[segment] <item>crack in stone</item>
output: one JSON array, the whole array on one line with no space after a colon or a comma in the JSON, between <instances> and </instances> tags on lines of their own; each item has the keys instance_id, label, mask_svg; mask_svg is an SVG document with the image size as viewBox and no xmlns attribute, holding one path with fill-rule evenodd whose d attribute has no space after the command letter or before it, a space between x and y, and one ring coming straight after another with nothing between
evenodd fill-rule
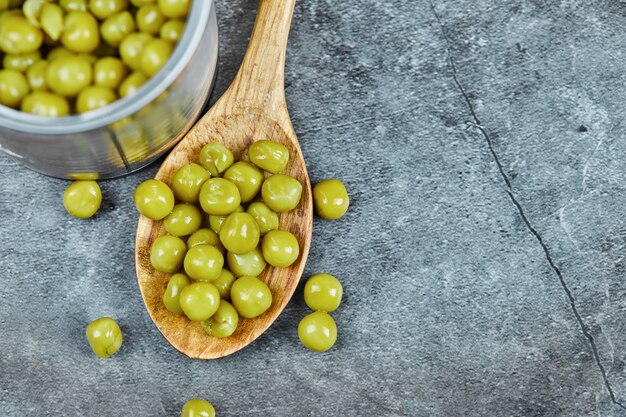
<instances>
[{"instance_id":1,"label":"crack in stone","mask_svg":"<svg viewBox=\"0 0 626 417\"><path fill-rule=\"evenodd\" d=\"M465 89L458 79L456 65L451 53L450 43L445 26L443 23L432 2L430 2L430 7L439 25L445 41L447 54L454 82L462 95L473 120L473 122L465 122L470 126L474 127L479 130L485 139L490 152L498 168L499 173L506 185L506 191L511 201L516 208L527 229L535 238L541 247L551 268L558 278L559 282L569 301L570 306L575 317L583 334L589 342L594 360L601 373L604 384L609 394L612 403L626 410L626 406L617 400L614 392L608 379L606 371L601 362L599 352L593 336L591 335L580 314L576 305L574 296L567 284L560 269L556 264L548 247L540 234L527 217L525 211L515 195L510 181L496 152L491 138L485 129L477 115L469 97Z\"/></svg>"}]
</instances>

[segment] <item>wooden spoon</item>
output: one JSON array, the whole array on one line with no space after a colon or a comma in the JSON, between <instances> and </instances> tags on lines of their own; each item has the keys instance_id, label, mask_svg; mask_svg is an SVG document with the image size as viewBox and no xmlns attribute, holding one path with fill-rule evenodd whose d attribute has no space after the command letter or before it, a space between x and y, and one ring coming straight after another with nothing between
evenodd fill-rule
<instances>
[{"instance_id":1,"label":"wooden spoon","mask_svg":"<svg viewBox=\"0 0 626 417\"><path fill-rule=\"evenodd\" d=\"M291 231L300 243L300 257L290 268L275 268L268 266L259 278L267 283L273 295L273 303L269 310L259 317L252 319L241 319L237 330L231 337L220 339L208 336L197 322L191 322L186 317L174 315L163 306L162 297L170 276L154 270L150 263L150 248L155 238L166 233L162 224L141 216L138 223L135 252L137 277L143 299L150 316L163 335L177 350L192 358L209 359L220 358L242 349L262 334L274 321L292 297L303 271L310 246L313 214L311 188L304 160L288 114L284 93L284 64L288 36L295 0L260 0L253 32L241 68L227 91L171 152L157 173L156 178L167 183L179 167L190 162L198 162L199 151L208 142L219 141L231 150L237 159L247 160L246 149L256 140L269 139L284 144L290 150L290 161L284 172L298 179L303 185L302 201L295 210L280 215L280 229Z\"/></svg>"}]
</instances>

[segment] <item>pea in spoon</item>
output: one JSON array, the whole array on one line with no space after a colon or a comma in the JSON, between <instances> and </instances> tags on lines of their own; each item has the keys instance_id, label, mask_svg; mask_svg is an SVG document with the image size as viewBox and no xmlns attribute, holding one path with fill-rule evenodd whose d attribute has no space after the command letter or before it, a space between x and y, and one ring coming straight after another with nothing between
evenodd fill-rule
<instances>
[{"instance_id":1,"label":"pea in spoon","mask_svg":"<svg viewBox=\"0 0 626 417\"><path fill-rule=\"evenodd\" d=\"M178 168L190 162L197 162L201 148L208 142L217 141L222 143L234 153L236 159L248 159L245 150L256 140L268 139L282 143L290 150L290 161L283 173L293 176L303 184L303 191L300 205L293 211L280 214L280 229L292 232L300 242L300 256L294 264L287 268L274 268L268 265L259 278L267 283L272 293L273 301L269 310L255 319L241 319L235 333L227 338L219 339L207 335L198 322L192 322L185 317L174 315L164 307L162 297L170 275L153 270L150 261L150 247L157 237L166 233L161 222L155 222L141 215L137 227L135 254L138 282L147 311L159 330L174 348L191 358L212 359L223 357L244 348L262 334L275 320L292 297L303 271L310 246L313 214L311 188L304 160L287 109L284 92L284 67L287 42L295 0L260 0L253 32L242 64L235 78L225 93L186 135L164 161L155 178L168 183Z\"/></svg>"}]
</instances>

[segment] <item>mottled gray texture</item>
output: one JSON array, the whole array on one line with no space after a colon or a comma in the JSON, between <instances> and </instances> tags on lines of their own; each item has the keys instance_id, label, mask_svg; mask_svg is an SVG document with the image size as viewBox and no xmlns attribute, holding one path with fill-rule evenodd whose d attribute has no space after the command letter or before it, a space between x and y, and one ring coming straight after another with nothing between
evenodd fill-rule
<instances>
[{"instance_id":1,"label":"mottled gray texture","mask_svg":"<svg viewBox=\"0 0 626 417\"><path fill-rule=\"evenodd\" d=\"M353 202L345 218L337 222L315 221L311 253L305 275L323 271L338 275L345 287L344 304L336 314L340 338L332 352L316 355L300 347L295 327L307 310L300 289L277 323L250 347L221 361L192 361L173 350L156 329L143 308L133 269L133 234L137 218L130 199L135 186L155 173L156 166L122 179L102 183L106 204L94 220L77 221L65 214L60 197L67 184L26 170L4 155L0 155L0 270L3 276L0 298L0 416L176 416L186 399L199 395L214 402L220 416L624 416L626 399L626 309L625 254L626 94L626 4L618 1L467 0L435 2L395 0L377 2L312 0L297 3L287 61L286 95L313 182L333 175L345 180ZM241 59L254 18L255 0L220 2L221 56L214 100L225 90ZM87 322L105 314L120 321L126 338L122 350L108 361L97 360L82 335Z\"/></svg>"}]
</instances>

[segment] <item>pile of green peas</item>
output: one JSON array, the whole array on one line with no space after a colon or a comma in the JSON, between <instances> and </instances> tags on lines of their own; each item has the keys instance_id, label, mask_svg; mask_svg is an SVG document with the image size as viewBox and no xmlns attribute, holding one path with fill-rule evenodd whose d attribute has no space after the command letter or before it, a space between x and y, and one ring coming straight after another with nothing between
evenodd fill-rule
<instances>
[{"instance_id":1,"label":"pile of green peas","mask_svg":"<svg viewBox=\"0 0 626 417\"><path fill-rule=\"evenodd\" d=\"M169 58L183 33L191 0L0 0L0 50L2 54L2 68L0 72L0 104L40 116L59 117L74 113L83 113L103 107L118 99L135 94L144 83L158 72Z\"/></svg>"},{"instance_id":2,"label":"pile of green peas","mask_svg":"<svg viewBox=\"0 0 626 417\"><path fill-rule=\"evenodd\" d=\"M141 214L156 221L162 221L166 234L155 238L150 250L150 260L154 269L171 275L163 294L164 307L174 314L183 315L193 321L198 321L209 335L219 338L231 336L236 330L240 317L250 319L260 316L272 306L272 294L266 283L259 278L268 264L273 267L289 267L298 259L300 252L299 242L291 232L279 229L279 214L295 209L299 204L302 193L302 184L296 179L283 173L289 161L289 151L282 143L266 140L260 140L252 144L247 151L249 161L235 161L231 151L218 142L210 142L203 147L198 157L198 163L188 163L176 171L169 184L153 179L145 181L138 186L134 195L135 205Z\"/></svg>"}]
</instances>

